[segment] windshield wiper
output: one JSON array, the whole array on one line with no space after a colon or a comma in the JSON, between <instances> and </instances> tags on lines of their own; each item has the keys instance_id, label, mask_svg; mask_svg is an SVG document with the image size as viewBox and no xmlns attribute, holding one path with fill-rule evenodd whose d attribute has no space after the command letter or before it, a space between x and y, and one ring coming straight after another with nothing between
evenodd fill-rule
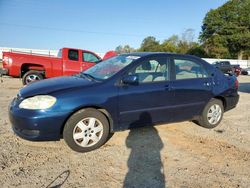
<instances>
[{"instance_id":1,"label":"windshield wiper","mask_svg":"<svg viewBox=\"0 0 250 188\"><path fill-rule=\"evenodd\" d=\"M85 73L82 73L81 71L80 75L82 75L90 80L95 80L97 79L93 76L89 74Z\"/></svg>"}]
</instances>

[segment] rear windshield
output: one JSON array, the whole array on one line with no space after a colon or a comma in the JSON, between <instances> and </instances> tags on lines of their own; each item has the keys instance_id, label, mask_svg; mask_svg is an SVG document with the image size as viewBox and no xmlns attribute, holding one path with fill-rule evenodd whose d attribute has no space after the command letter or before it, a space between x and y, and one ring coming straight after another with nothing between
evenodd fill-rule
<instances>
[{"instance_id":1,"label":"rear windshield","mask_svg":"<svg viewBox=\"0 0 250 188\"><path fill-rule=\"evenodd\" d=\"M62 50L61 48L58 52L57 57L60 58L62 57Z\"/></svg>"}]
</instances>

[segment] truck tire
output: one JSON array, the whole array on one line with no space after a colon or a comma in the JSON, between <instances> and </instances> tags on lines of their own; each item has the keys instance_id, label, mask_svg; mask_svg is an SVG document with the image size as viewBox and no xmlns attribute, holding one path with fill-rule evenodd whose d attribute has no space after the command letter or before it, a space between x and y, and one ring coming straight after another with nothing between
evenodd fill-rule
<instances>
[{"instance_id":1,"label":"truck tire","mask_svg":"<svg viewBox=\"0 0 250 188\"><path fill-rule=\"evenodd\" d=\"M41 72L33 70L31 70L27 72L23 75L22 79L23 85L26 85L32 82L38 81L44 79L43 74L42 76Z\"/></svg>"},{"instance_id":2,"label":"truck tire","mask_svg":"<svg viewBox=\"0 0 250 188\"><path fill-rule=\"evenodd\" d=\"M110 135L110 128L109 123L107 119L104 114L97 110L92 108L87 108L78 111L71 116L67 121L63 130L63 137L68 146L73 150L79 152L88 152L98 148L102 146L112 135L111 133Z\"/></svg>"},{"instance_id":3,"label":"truck tire","mask_svg":"<svg viewBox=\"0 0 250 188\"><path fill-rule=\"evenodd\" d=\"M224 111L224 109L223 104L221 100L215 99L214 98L210 100L205 107L199 119L195 121L194 122L201 126L205 128L211 129L214 128L219 125L223 117Z\"/></svg>"}]
</instances>

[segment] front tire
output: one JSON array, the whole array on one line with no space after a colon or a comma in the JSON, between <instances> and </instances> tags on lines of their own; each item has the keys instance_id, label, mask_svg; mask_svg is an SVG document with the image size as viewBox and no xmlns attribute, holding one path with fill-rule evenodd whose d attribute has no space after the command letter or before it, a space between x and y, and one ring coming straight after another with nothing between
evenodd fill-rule
<instances>
[{"instance_id":1,"label":"front tire","mask_svg":"<svg viewBox=\"0 0 250 188\"><path fill-rule=\"evenodd\" d=\"M222 101L217 99L211 99L207 104L204 109L201 116L196 122L201 126L205 128L211 129L214 128L219 125L223 117L224 111L224 109Z\"/></svg>"},{"instance_id":2,"label":"front tire","mask_svg":"<svg viewBox=\"0 0 250 188\"><path fill-rule=\"evenodd\" d=\"M89 108L84 109L80 110L71 116L66 123L63 132L63 137L68 146L73 150L79 152L86 152L91 151L100 147L110 138L110 132L109 123L106 117L99 111L95 109Z\"/></svg>"},{"instance_id":3,"label":"front tire","mask_svg":"<svg viewBox=\"0 0 250 188\"><path fill-rule=\"evenodd\" d=\"M26 85L30 83L44 79L43 75L40 73L42 72L31 70L27 72L26 72L22 78L23 85Z\"/></svg>"}]
</instances>

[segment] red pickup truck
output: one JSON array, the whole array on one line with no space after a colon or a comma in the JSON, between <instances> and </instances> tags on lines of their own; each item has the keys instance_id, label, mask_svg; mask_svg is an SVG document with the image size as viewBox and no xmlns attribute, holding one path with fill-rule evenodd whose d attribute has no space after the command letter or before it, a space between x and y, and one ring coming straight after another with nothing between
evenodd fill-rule
<instances>
[{"instance_id":1,"label":"red pickup truck","mask_svg":"<svg viewBox=\"0 0 250 188\"><path fill-rule=\"evenodd\" d=\"M98 55L92 52L85 50L76 49L70 48L63 48L59 50L59 51L57 56L49 56L38 54L34 54L18 52L3 52L3 69L0 69L0 74L15 77L21 77L24 85L29 83L35 81L47 78L75 74L85 70L89 68L102 60ZM117 54L111 51L107 52L103 59L106 59L116 55Z\"/></svg>"}]
</instances>

